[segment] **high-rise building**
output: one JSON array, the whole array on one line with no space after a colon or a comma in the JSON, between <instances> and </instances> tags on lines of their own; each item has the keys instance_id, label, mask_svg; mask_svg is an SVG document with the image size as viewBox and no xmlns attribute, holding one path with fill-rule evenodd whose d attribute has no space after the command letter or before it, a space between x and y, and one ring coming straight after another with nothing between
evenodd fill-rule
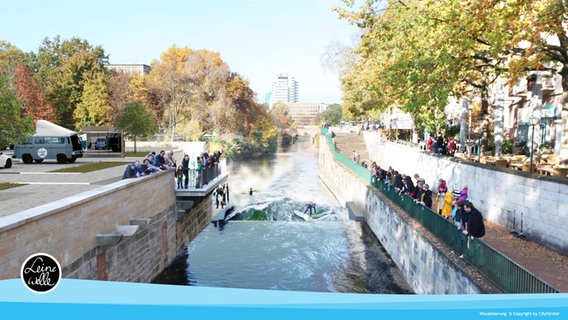
<instances>
[{"instance_id":1,"label":"high-rise building","mask_svg":"<svg viewBox=\"0 0 568 320\"><path fill-rule=\"evenodd\" d=\"M290 103L298 102L299 98L298 87L298 81L295 80L295 78L287 73L278 73L275 80L272 83L270 101L270 106L277 102L292 102Z\"/></svg>"}]
</instances>

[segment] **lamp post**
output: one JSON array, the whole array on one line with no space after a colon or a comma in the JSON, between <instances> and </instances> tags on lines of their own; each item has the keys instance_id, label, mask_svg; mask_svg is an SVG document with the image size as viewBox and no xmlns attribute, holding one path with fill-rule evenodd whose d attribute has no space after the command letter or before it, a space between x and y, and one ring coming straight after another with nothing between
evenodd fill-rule
<instances>
[{"instance_id":1,"label":"lamp post","mask_svg":"<svg viewBox=\"0 0 568 320\"><path fill-rule=\"evenodd\" d=\"M531 142L530 159L530 169L531 175L533 172L533 165L534 145L534 129L535 125L537 125L540 120L539 118L533 115L529 118L529 122L532 128Z\"/></svg>"},{"instance_id":2,"label":"lamp post","mask_svg":"<svg viewBox=\"0 0 568 320\"><path fill-rule=\"evenodd\" d=\"M468 101L468 111L469 115L468 130L468 139L466 143L467 152L468 158L469 158L471 154L471 150L472 146L470 144L472 130L471 128L472 118L473 104Z\"/></svg>"}]
</instances>

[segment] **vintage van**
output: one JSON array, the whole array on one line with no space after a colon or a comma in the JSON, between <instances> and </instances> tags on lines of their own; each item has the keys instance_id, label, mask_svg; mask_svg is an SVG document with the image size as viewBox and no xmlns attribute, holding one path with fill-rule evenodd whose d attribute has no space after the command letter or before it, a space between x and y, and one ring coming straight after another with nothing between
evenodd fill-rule
<instances>
[{"instance_id":1,"label":"vintage van","mask_svg":"<svg viewBox=\"0 0 568 320\"><path fill-rule=\"evenodd\" d=\"M83 150L79 136L76 132L67 129L47 121L43 120L38 120L36 126L36 133L31 137L27 139L21 144L15 145L14 150L14 158L21 158L24 163L29 164L33 162L40 163L46 159L53 159L62 164L75 162L77 158L83 157Z\"/></svg>"}]
</instances>

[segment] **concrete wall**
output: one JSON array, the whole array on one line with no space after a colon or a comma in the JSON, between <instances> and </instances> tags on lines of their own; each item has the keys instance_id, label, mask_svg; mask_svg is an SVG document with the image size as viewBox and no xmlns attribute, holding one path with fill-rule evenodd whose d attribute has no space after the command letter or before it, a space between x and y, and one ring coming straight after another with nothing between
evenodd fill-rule
<instances>
[{"instance_id":1,"label":"concrete wall","mask_svg":"<svg viewBox=\"0 0 568 320\"><path fill-rule=\"evenodd\" d=\"M193 209L185 214L180 214L176 207L173 176L172 171L168 171L141 178L124 180L22 212L0 219L0 271L0 279L17 278L22 264L29 255L39 252L49 253L59 261L63 269L63 277L75 278L149 282L171 262L185 245L206 225L210 222L212 211L210 195L194 205ZM116 225L129 225L133 220L141 224L137 232L130 236L123 236L116 245L99 246L96 239L100 234L117 234Z\"/></svg>"},{"instance_id":2,"label":"concrete wall","mask_svg":"<svg viewBox=\"0 0 568 320\"><path fill-rule=\"evenodd\" d=\"M461 160L456 158L436 156L420 151L416 148L390 142L380 138L377 133L369 132L363 132L370 158L386 169L389 165L400 172L411 175L418 173L436 191L437 182L439 178L446 179L450 188L454 184L459 190L464 183L468 185L470 201L482 212L484 218L513 231L513 223L515 219L517 231L520 231L521 212L523 223L523 232L530 239L556 251L564 255L568 255L568 183L568 179L535 175L531 176L528 172L515 171L505 168L499 168Z\"/></svg>"},{"instance_id":3,"label":"concrete wall","mask_svg":"<svg viewBox=\"0 0 568 320\"><path fill-rule=\"evenodd\" d=\"M364 209L366 222L394 261L416 293L433 294L449 294L499 292L493 287L474 279L480 275L469 269L463 261L456 261L455 254L451 259L446 247L440 244L427 231L418 232L419 226L403 212L395 208L391 202L373 189L361 179L340 163L334 161L327 143L321 142L319 157L318 176L343 205L349 200Z\"/></svg>"}]
</instances>

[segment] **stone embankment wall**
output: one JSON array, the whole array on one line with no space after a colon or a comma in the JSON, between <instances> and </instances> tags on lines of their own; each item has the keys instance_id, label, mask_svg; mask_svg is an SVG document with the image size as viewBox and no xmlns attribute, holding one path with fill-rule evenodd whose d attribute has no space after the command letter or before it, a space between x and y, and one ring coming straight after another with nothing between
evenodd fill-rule
<instances>
[{"instance_id":1,"label":"stone embankment wall","mask_svg":"<svg viewBox=\"0 0 568 320\"><path fill-rule=\"evenodd\" d=\"M390 255L416 293L427 294L451 294L495 292L494 288L486 286L476 281L465 269L463 261L456 263L456 257L450 258L446 248L438 243L425 232L419 232L417 224L403 212L398 209L388 200L340 163L335 161L327 143L320 140L319 164L318 173L321 180L331 191L342 205L351 202L360 208L364 209L366 222Z\"/></svg>"},{"instance_id":2,"label":"stone embankment wall","mask_svg":"<svg viewBox=\"0 0 568 320\"><path fill-rule=\"evenodd\" d=\"M176 205L173 175L170 171L160 173L142 178L124 180L22 212L0 219L0 240L3 244L0 248L0 279L17 278L23 261L30 255L40 252L51 254L59 261L63 269L63 277L70 278L111 280L120 281L149 282L171 263L183 247L210 222L212 211L210 196L204 198L187 213L180 213ZM133 226L138 230L132 235L125 234L120 235L117 226ZM104 238L110 242L99 241Z\"/></svg>"},{"instance_id":3,"label":"stone embankment wall","mask_svg":"<svg viewBox=\"0 0 568 320\"><path fill-rule=\"evenodd\" d=\"M482 212L485 219L511 230L515 229L519 233L522 219L523 233L530 239L564 255L568 255L568 179L535 175L526 172L514 171L507 168L500 168L449 157L432 155L415 148L381 139L378 133L364 132L369 157L383 167L391 166L400 172L409 175L420 174L436 193L437 180L441 178L447 181L450 190L453 184L459 190L464 183L468 185L470 201Z\"/></svg>"}]
</instances>

